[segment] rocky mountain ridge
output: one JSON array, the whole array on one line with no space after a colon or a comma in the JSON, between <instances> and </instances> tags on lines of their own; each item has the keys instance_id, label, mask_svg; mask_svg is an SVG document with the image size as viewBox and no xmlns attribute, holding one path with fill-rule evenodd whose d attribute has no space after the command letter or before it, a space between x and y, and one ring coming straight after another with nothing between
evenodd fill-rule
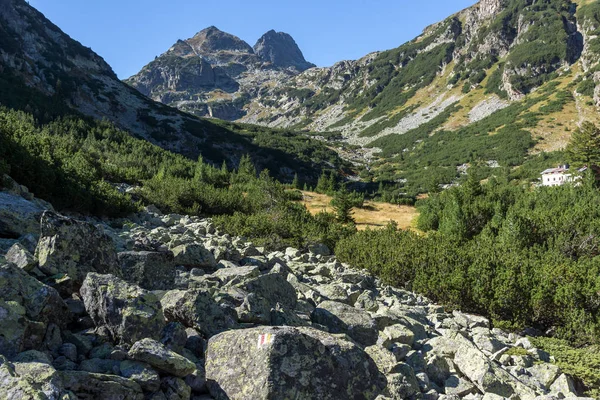
<instances>
[{"instance_id":1,"label":"rocky mountain ridge","mask_svg":"<svg viewBox=\"0 0 600 400\"><path fill-rule=\"evenodd\" d=\"M263 35L253 47L237 37L212 26L199 32L190 39L180 40L167 51L145 67L136 75L126 80L127 83L149 97L197 115L231 120L240 119L244 115L241 107L249 96L254 96L257 89L272 82L284 80L314 66L314 64L308 63L292 37L285 33L272 30Z\"/></svg>"},{"instance_id":2,"label":"rocky mountain ridge","mask_svg":"<svg viewBox=\"0 0 600 400\"><path fill-rule=\"evenodd\" d=\"M414 160L426 158L421 149L435 147L438 141L437 132L454 132L457 139L483 130L477 125L494 126L488 133L493 134L502 126L508 126L513 138L502 141L529 142L515 165L520 165L536 154L564 149L572 131L584 120L599 121L600 94L598 68L598 1L556 0L541 2L526 0L481 0L476 4L426 28L419 37L395 49L370 54L356 61L342 61L329 68L311 68L295 76L277 77L261 86L245 86L244 96L234 98L228 95L211 100L213 105L233 105L236 111L219 117L273 127L301 129L338 141L361 147L363 156L386 163L392 157L414 153ZM456 167L474 161L465 155L451 164L439 159L434 165L449 183L456 178ZM404 172L390 177L398 183L416 173L415 166L402 162L394 167ZM495 157L475 161L506 166ZM184 108L194 112L189 101ZM464 147L460 142L453 146Z\"/></svg>"},{"instance_id":3,"label":"rocky mountain ridge","mask_svg":"<svg viewBox=\"0 0 600 400\"><path fill-rule=\"evenodd\" d=\"M82 398L211 400L271 398L358 399L575 399L578 390L574 381L557 367L548 353L535 348L527 338L490 327L488 319L455 311L451 313L420 296L382 284L376 277L338 262L325 246L316 244L303 251L289 247L283 252L268 253L244 239L223 234L207 219L174 214L164 215L155 206L122 220L77 219L55 213L48 204L36 201L26 188L16 184L1 193L0 224L5 232L0 240L0 282L0 397L8 399L78 399Z\"/></svg>"},{"instance_id":4,"label":"rocky mountain ridge","mask_svg":"<svg viewBox=\"0 0 600 400\"><path fill-rule=\"evenodd\" d=\"M269 168L274 175L282 178L297 168L288 162L297 158L291 154L281 157L287 150L285 145L276 149L269 145L255 143L256 134L271 135L281 142L278 132L266 129L253 129L250 135L243 127L218 123L201 119L153 101L119 80L111 68L100 56L67 35L24 0L0 0L0 105L25 111L44 123L59 117L88 117L98 120L106 120L134 136L145 139L164 148L195 159L200 155L207 161L219 166L225 161L230 166L236 166L243 154L252 154L255 163L261 168ZM199 36L189 43L177 43L173 51L185 53L218 47L229 46L229 50L220 53L222 67L212 68L206 61L196 67L212 71L211 79L221 81L224 87L237 84L227 77L225 71L229 62L238 58L259 60L251 47L213 31L206 37ZM280 158L276 166L272 160ZM306 171L314 169L312 164Z\"/></svg>"}]
</instances>

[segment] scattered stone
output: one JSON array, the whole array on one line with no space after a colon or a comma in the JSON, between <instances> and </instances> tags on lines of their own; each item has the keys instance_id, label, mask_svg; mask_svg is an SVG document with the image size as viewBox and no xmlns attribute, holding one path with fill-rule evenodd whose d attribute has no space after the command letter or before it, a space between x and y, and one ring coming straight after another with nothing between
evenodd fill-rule
<instances>
[{"instance_id":1,"label":"scattered stone","mask_svg":"<svg viewBox=\"0 0 600 400\"><path fill-rule=\"evenodd\" d=\"M147 338L139 341L134 344L129 352L129 356L133 359L139 361L144 362L168 374L178 377L184 377L190 374L196 370L195 364L187 359L168 349L158 341Z\"/></svg>"}]
</instances>

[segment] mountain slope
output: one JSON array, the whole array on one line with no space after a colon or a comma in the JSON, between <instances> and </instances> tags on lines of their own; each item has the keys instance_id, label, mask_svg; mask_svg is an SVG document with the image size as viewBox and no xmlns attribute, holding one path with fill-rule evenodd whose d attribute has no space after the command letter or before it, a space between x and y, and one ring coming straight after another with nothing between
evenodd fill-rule
<instances>
[{"instance_id":1,"label":"mountain slope","mask_svg":"<svg viewBox=\"0 0 600 400\"><path fill-rule=\"evenodd\" d=\"M461 175L459 168L464 164L511 166L524 164L542 151L552 151L564 148L572 132L582 120L599 121L597 108L600 104L600 74L598 70L598 49L599 5L597 1L543 0L482 0L477 4L425 29L422 35L396 49L368 55L358 61L343 61L330 68L314 68L271 87L262 89L249 105L243 121L277 127L290 127L323 133L361 147L360 154L368 160L379 160L366 175L401 182L420 179L415 191L425 191L424 178L450 183ZM553 155L547 163L557 162Z\"/></svg>"},{"instance_id":2,"label":"mountain slope","mask_svg":"<svg viewBox=\"0 0 600 400\"><path fill-rule=\"evenodd\" d=\"M5 106L25 110L46 121L75 112L97 119L106 119L135 136L146 139L164 148L195 158L202 154L205 159L219 165L224 161L235 166L243 154L250 153L260 168L270 168L272 173L283 179L292 179L294 170L309 180L316 179L322 166L342 166L341 160L321 143L313 142L301 135L268 129L206 121L153 101L119 80L107 63L90 49L73 40L23 0L0 0L0 103ZM231 42L231 49L244 48L243 44ZM201 39L196 45L202 47ZM246 50L253 51L248 45Z\"/></svg>"},{"instance_id":3,"label":"mountain slope","mask_svg":"<svg viewBox=\"0 0 600 400\"><path fill-rule=\"evenodd\" d=\"M220 117L273 127L299 129L317 133L324 138L356 146L345 156L371 163L361 177L407 186L405 193L427 192L426 181L450 184L457 180L471 164L495 168L544 163L549 166L562 158L558 152L539 160L538 154L563 149L573 131L582 120L599 121L600 91L599 53L600 7L598 1L580 0L481 0L477 4L425 29L421 36L395 49L370 54L356 61L342 61L329 68L311 68L299 74L273 75L269 79L244 81L242 89L232 94L214 90L209 98L174 101L170 97L189 92L185 84L176 91L164 91L159 99L180 108ZM232 108L235 112L215 113L214 109ZM535 177L533 169L527 172L529 178Z\"/></svg>"},{"instance_id":4,"label":"mountain slope","mask_svg":"<svg viewBox=\"0 0 600 400\"><path fill-rule=\"evenodd\" d=\"M284 80L314 66L306 61L297 45L291 36L282 32L269 31L259 39L254 48L235 36L221 31L212 26L201 31L190 39L178 41L166 52L144 67L138 74L126 80L128 84L154 99L200 116L209 116L222 119L233 120L243 117L245 113L243 107L249 98L255 97L257 88Z\"/></svg>"}]
</instances>

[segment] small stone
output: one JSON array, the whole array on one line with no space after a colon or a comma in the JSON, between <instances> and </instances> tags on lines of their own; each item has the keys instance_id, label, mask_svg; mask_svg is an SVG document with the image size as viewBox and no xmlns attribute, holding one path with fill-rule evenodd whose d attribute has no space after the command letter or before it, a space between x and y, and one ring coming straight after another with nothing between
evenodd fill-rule
<instances>
[{"instance_id":1,"label":"small stone","mask_svg":"<svg viewBox=\"0 0 600 400\"><path fill-rule=\"evenodd\" d=\"M64 356L71 361L76 362L77 362L77 360L78 354L76 345L75 345L71 343L65 343L60 347L59 352L59 354Z\"/></svg>"}]
</instances>

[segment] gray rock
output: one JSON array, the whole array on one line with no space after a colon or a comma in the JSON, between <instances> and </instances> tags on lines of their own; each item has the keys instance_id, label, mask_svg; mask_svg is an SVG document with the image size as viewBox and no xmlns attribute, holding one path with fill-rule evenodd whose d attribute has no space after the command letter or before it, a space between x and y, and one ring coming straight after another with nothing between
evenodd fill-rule
<instances>
[{"instance_id":1,"label":"gray rock","mask_svg":"<svg viewBox=\"0 0 600 400\"><path fill-rule=\"evenodd\" d=\"M55 290L41 283L13 264L0 265L0 354L11 357L22 351L34 349L40 349L46 334L48 323L55 321L64 327L70 320L70 315L67 307Z\"/></svg>"},{"instance_id":2,"label":"gray rock","mask_svg":"<svg viewBox=\"0 0 600 400\"><path fill-rule=\"evenodd\" d=\"M399 400L406 399L420 392L419 385L413 369L408 364L400 363L396 368L395 373L388 375L387 380L388 385L387 389L390 397L394 400Z\"/></svg>"},{"instance_id":3,"label":"gray rock","mask_svg":"<svg viewBox=\"0 0 600 400\"><path fill-rule=\"evenodd\" d=\"M316 255L327 256L331 255L331 250L325 245L320 243L318 244L310 245L308 249L312 254Z\"/></svg>"},{"instance_id":4,"label":"gray rock","mask_svg":"<svg viewBox=\"0 0 600 400\"><path fill-rule=\"evenodd\" d=\"M12 362L31 363L33 362L45 364L52 364L52 358L45 353L35 350L30 350L17 354L17 356L12 359Z\"/></svg>"},{"instance_id":5,"label":"gray rock","mask_svg":"<svg viewBox=\"0 0 600 400\"><path fill-rule=\"evenodd\" d=\"M452 375L445 381L444 386L445 391L446 395L462 397L466 396L468 394L476 392L476 387L472 383L465 379L456 375Z\"/></svg>"},{"instance_id":6,"label":"gray rock","mask_svg":"<svg viewBox=\"0 0 600 400\"><path fill-rule=\"evenodd\" d=\"M71 343L64 343L59 349L58 353L61 355L74 362L77 362L78 358L78 353L76 345L75 345Z\"/></svg>"},{"instance_id":7,"label":"gray rock","mask_svg":"<svg viewBox=\"0 0 600 400\"><path fill-rule=\"evenodd\" d=\"M211 395L218 400L256 398L314 398L326 400L335 399L374 399L383 387L383 379L372 360L356 345L340 336L336 336L310 328L274 327L264 327L226 332L210 338L206 358L206 378Z\"/></svg>"},{"instance_id":8,"label":"gray rock","mask_svg":"<svg viewBox=\"0 0 600 400\"><path fill-rule=\"evenodd\" d=\"M173 288L175 280L175 266L173 254L169 252L151 252L145 251L139 252L130 251L118 253L118 257L123 275L128 282L132 282L145 289L150 290L168 290Z\"/></svg>"},{"instance_id":9,"label":"gray rock","mask_svg":"<svg viewBox=\"0 0 600 400\"><path fill-rule=\"evenodd\" d=\"M98 374L81 371L61 371L59 373L65 389L70 391L78 398L84 399L129 400L143 400L144 396L141 387L136 383L131 380L122 377L111 375Z\"/></svg>"},{"instance_id":10,"label":"gray rock","mask_svg":"<svg viewBox=\"0 0 600 400\"><path fill-rule=\"evenodd\" d=\"M0 191L0 237L12 237L16 238L31 233L39 234L39 222L42 214L49 207L43 203L27 200L16 194L11 193L4 191Z\"/></svg>"},{"instance_id":11,"label":"gray rock","mask_svg":"<svg viewBox=\"0 0 600 400\"><path fill-rule=\"evenodd\" d=\"M560 368L555 365L547 363L542 364L537 364L531 367L527 368L527 371L535 381L539 382L542 388L546 389L550 389L551 386L561 373Z\"/></svg>"},{"instance_id":12,"label":"gray rock","mask_svg":"<svg viewBox=\"0 0 600 400\"><path fill-rule=\"evenodd\" d=\"M120 343L133 343L143 338L159 338L165 324L160 302L154 294L113 276L90 273L84 281L81 291L86 309L97 327L106 327L116 342Z\"/></svg>"},{"instance_id":13,"label":"gray rock","mask_svg":"<svg viewBox=\"0 0 600 400\"><path fill-rule=\"evenodd\" d=\"M49 364L37 362L17 362L11 363L4 357L0 355L0 398L9 400L34 399L59 399L63 391L62 381L58 371Z\"/></svg>"},{"instance_id":14,"label":"gray rock","mask_svg":"<svg viewBox=\"0 0 600 400\"><path fill-rule=\"evenodd\" d=\"M294 40L290 35L283 32L277 32L270 30L258 40L254 47L255 54L264 60L269 61L273 66L286 68L291 67L300 72L315 66L315 65L306 61L301 51Z\"/></svg>"},{"instance_id":15,"label":"gray rock","mask_svg":"<svg viewBox=\"0 0 600 400\"><path fill-rule=\"evenodd\" d=\"M391 348L391 345L395 343L405 344L411 346L413 345L414 341L414 334L412 330L401 324L397 324L386 327L382 332L381 335L381 341L383 346L387 348Z\"/></svg>"},{"instance_id":16,"label":"gray rock","mask_svg":"<svg viewBox=\"0 0 600 400\"><path fill-rule=\"evenodd\" d=\"M233 329L238 326L237 319L237 315L234 309L222 306L218 304L208 291L197 289L192 289L187 291L176 290L167 292L160 301L162 305L166 319L171 322L179 322L189 328L193 328L208 337L229 329Z\"/></svg>"},{"instance_id":17,"label":"gray rock","mask_svg":"<svg viewBox=\"0 0 600 400\"><path fill-rule=\"evenodd\" d=\"M550 385L550 392L557 395L561 394L566 397L577 396L576 389L573 380L568 375L562 374Z\"/></svg>"},{"instance_id":18,"label":"gray rock","mask_svg":"<svg viewBox=\"0 0 600 400\"><path fill-rule=\"evenodd\" d=\"M194 363L176 353L168 349L158 341L146 338L134 343L128 354L132 359L146 363L159 370L171 375L178 377L184 377L195 371L196 367Z\"/></svg>"},{"instance_id":19,"label":"gray rock","mask_svg":"<svg viewBox=\"0 0 600 400\"><path fill-rule=\"evenodd\" d=\"M246 266L242 267L238 267L222 268L217 270L213 275L219 279L224 284L234 281L234 283L238 283L244 280L258 277L260 275L260 271L259 267L255 266Z\"/></svg>"},{"instance_id":20,"label":"gray rock","mask_svg":"<svg viewBox=\"0 0 600 400\"><path fill-rule=\"evenodd\" d=\"M148 392L155 392L159 390L160 386L160 375L146 363L135 361L126 360L119 363L120 375L133 381L140 385L142 389Z\"/></svg>"},{"instance_id":21,"label":"gray rock","mask_svg":"<svg viewBox=\"0 0 600 400\"><path fill-rule=\"evenodd\" d=\"M331 333L345 333L358 342L366 346L372 345L377 342L378 334L376 323L367 312L355 308L341 303L330 301L326 301L319 304L317 308L313 311L311 318L313 322L327 327Z\"/></svg>"},{"instance_id":22,"label":"gray rock","mask_svg":"<svg viewBox=\"0 0 600 400\"><path fill-rule=\"evenodd\" d=\"M36 257L39 262L39 269L48 276L57 276L61 280L66 291L74 292L78 290L89 272L95 272L103 274L111 274L117 276L121 274L113 241L100 229L89 223L79 221L50 212L45 212L41 219L41 236L36 251ZM68 281L68 285L64 282Z\"/></svg>"},{"instance_id":23,"label":"gray rock","mask_svg":"<svg viewBox=\"0 0 600 400\"><path fill-rule=\"evenodd\" d=\"M95 373L104 374L119 374L119 366L120 362L115 360L106 359L92 358L93 359L83 360L80 364L79 370Z\"/></svg>"},{"instance_id":24,"label":"gray rock","mask_svg":"<svg viewBox=\"0 0 600 400\"><path fill-rule=\"evenodd\" d=\"M240 322L247 322L263 324L271 324L271 310L279 307L285 310L291 310L295 309L297 302L297 298L296 293L292 285L282 276L278 274L266 274L245 281L235 286L230 290L238 297L243 297L243 301L241 305L237 307L237 311Z\"/></svg>"},{"instance_id":25,"label":"gray rock","mask_svg":"<svg viewBox=\"0 0 600 400\"><path fill-rule=\"evenodd\" d=\"M426 366L426 370L427 374L432 381L441 386L444 386L445 382L449 378L451 373L449 364L446 358L436 355L427 360Z\"/></svg>"},{"instance_id":26,"label":"gray rock","mask_svg":"<svg viewBox=\"0 0 600 400\"><path fill-rule=\"evenodd\" d=\"M201 244L197 243L187 244L178 246L172 249L174 256L174 260L177 265L182 265L190 268L194 267L201 268L216 268L217 263L212 253L205 247Z\"/></svg>"},{"instance_id":27,"label":"gray rock","mask_svg":"<svg viewBox=\"0 0 600 400\"><path fill-rule=\"evenodd\" d=\"M36 265L35 257L29 252L25 246L19 243L16 243L10 248L6 254L5 258L7 262L15 264L18 267L26 271L27 272L31 272Z\"/></svg>"},{"instance_id":28,"label":"gray rock","mask_svg":"<svg viewBox=\"0 0 600 400\"><path fill-rule=\"evenodd\" d=\"M163 394L167 400L190 400L191 396L191 388L187 385L185 381L179 378L173 377L164 377L161 382L161 390Z\"/></svg>"}]
</instances>

